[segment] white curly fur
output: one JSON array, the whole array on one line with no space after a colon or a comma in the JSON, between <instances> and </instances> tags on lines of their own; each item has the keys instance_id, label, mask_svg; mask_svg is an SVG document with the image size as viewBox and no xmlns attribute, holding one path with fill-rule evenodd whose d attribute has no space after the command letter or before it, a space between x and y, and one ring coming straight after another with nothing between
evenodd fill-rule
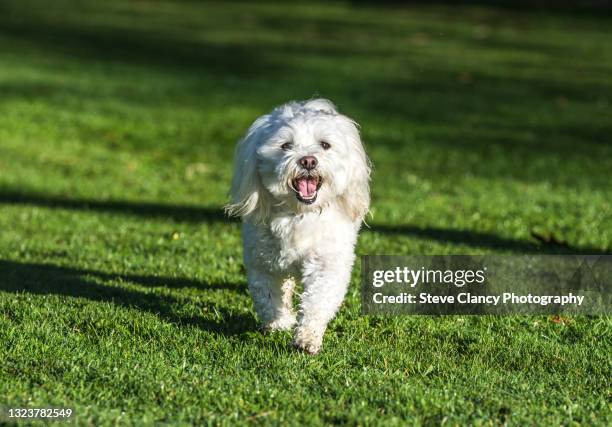
<instances>
[{"instance_id":1,"label":"white curly fur","mask_svg":"<svg viewBox=\"0 0 612 427\"><path fill-rule=\"evenodd\" d=\"M229 214L243 218L242 236L249 288L259 318L266 330L286 330L296 326L293 343L296 347L314 355L321 349L323 336L329 322L335 315L345 296L355 256L354 251L358 231L369 207L370 199L369 186L370 164L362 145L356 123L338 112L330 101L323 98L300 102L290 102L257 119L237 146L230 204L226 208ZM321 182L313 203L308 204L298 199L294 180L307 175L316 176ZM292 296L296 278L301 280L304 288L297 318L292 305ZM309 172L298 162L305 156L314 156L319 164Z\"/></svg>"}]
</instances>

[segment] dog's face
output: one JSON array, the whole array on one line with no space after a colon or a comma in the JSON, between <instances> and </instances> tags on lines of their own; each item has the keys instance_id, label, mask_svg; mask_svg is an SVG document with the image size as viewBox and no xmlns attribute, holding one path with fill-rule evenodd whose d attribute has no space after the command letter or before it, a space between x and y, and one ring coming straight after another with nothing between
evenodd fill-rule
<instances>
[{"instance_id":1,"label":"dog's face","mask_svg":"<svg viewBox=\"0 0 612 427\"><path fill-rule=\"evenodd\" d=\"M259 118L253 125L239 146L236 157L236 168L232 191L233 204L229 205L229 212L245 216L259 209L260 216L268 215L270 206L284 205L297 213L320 209L336 201L354 219L364 216L369 202L369 164L361 143L355 123L337 112L331 103L325 100L314 100L303 103L290 103L276 109L270 114Z\"/></svg>"},{"instance_id":2,"label":"dog's face","mask_svg":"<svg viewBox=\"0 0 612 427\"><path fill-rule=\"evenodd\" d=\"M291 118L281 125L277 131L258 148L257 153L259 176L263 185L277 202L281 201L302 211L324 205L344 192L349 180L349 171L350 143L340 129L339 116L321 112L311 112Z\"/></svg>"}]
</instances>

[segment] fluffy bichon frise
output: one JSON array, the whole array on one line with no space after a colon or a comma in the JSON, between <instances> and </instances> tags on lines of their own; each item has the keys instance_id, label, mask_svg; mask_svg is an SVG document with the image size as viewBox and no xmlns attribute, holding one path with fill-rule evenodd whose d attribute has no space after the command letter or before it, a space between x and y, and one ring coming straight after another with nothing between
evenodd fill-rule
<instances>
[{"instance_id":1,"label":"fluffy bichon frise","mask_svg":"<svg viewBox=\"0 0 612 427\"><path fill-rule=\"evenodd\" d=\"M302 102L290 102L257 119L237 146L235 168L231 191L231 201L226 208L229 214L243 218L242 236L249 289L259 318L266 330L287 330L296 326L293 343L297 348L312 354L320 352L324 333L330 320L334 317L346 294L355 257L354 252L358 231L369 207L370 199L369 186L370 164L362 145L356 123L338 112L330 101L321 98ZM292 297L296 279L300 279L304 289L297 318L292 305Z\"/></svg>"}]
</instances>

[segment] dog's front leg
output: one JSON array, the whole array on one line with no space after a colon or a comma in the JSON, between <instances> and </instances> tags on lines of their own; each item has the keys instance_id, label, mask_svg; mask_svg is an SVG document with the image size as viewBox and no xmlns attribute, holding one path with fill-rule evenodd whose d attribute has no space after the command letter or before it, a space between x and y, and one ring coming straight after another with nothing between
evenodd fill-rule
<instances>
[{"instance_id":1,"label":"dog's front leg","mask_svg":"<svg viewBox=\"0 0 612 427\"><path fill-rule=\"evenodd\" d=\"M304 286L304 290L301 301L298 323L295 333L293 343L295 347L311 354L315 354L319 352L322 346L323 337L328 324L336 314L345 296L349 284L352 261L342 263L337 259L330 262L315 261L306 263L302 280Z\"/></svg>"},{"instance_id":2,"label":"dog's front leg","mask_svg":"<svg viewBox=\"0 0 612 427\"><path fill-rule=\"evenodd\" d=\"M294 279L290 277L285 278L255 269L251 269L248 273L249 290L253 300L256 311L264 329L268 331L292 329L296 322L296 318L292 306L292 301L293 289L295 285Z\"/></svg>"}]
</instances>

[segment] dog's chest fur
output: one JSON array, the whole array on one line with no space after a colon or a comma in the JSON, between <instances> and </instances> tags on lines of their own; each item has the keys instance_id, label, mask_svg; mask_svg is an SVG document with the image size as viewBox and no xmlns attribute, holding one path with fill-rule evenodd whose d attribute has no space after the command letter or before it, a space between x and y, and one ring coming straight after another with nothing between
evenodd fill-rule
<instances>
[{"instance_id":1,"label":"dog's chest fur","mask_svg":"<svg viewBox=\"0 0 612 427\"><path fill-rule=\"evenodd\" d=\"M245 256L256 259L259 265L265 265L270 272L282 272L295 269L305 260L337 255L338 246L353 246L356 235L355 225L341 221L336 217L342 213L331 210L324 210L320 212L313 212L302 214L287 214L275 216L268 225L257 225L245 223L243 234L253 235L254 239L246 239L245 242L257 242L252 246L245 245Z\"/></svg>"}]
</instances>

